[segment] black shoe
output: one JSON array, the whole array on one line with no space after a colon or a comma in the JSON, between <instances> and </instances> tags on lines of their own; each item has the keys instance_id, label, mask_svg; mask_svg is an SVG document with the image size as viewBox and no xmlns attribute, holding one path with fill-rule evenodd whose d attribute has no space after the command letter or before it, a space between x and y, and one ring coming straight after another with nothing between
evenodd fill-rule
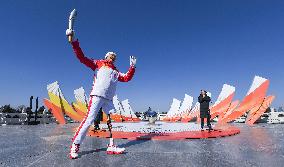
<instances>
[{"instance_id":1,"label":"black shoe","mask_svg":"<svg viewBox=\"0 0 284 167\"><path fill-rule=\"evenodd\" d=\"M201 131L204 131L203 127L201 127Z\"/></svg>"},{"instance_id":2,"label":"black shoe","mask_svg":"<svg viewBox=\"0 0 284 167\"><path fill-rule=\"evenodd\" d=\"M95 132L100 130L100 127L97 125L95 125L93 131Z\"/></svg>"},{"instance_id":3,"label":"black shoe","mask_svg":"<svg viewBox=\"0 0 284 167\"><path fill-rule=\"evenodd\" d=\"M210 131L208 132L213 131L212 127L210 125L208 130Z\"/></svg>"}]
</instances>

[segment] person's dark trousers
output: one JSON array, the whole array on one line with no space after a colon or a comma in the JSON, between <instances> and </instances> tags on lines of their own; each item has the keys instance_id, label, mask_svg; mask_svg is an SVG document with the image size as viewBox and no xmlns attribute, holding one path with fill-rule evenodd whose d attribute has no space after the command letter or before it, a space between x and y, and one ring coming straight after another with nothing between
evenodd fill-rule
<instances>
[{"instance_id":1,"label":"person's dark trousers","mask_svg":"<svg viewBox=\"0 0 284 167\"><path fill-rule=\"evenodd\" d=\"M99 123L100 125L100 121L102 121L103 114L101 108L100 111L98 113L94 122L94 130L100 130Z\"/></svg>"},{"instance_id":2,"label":"person's dark trousers","mask_svg":"<svg viewBox=\"0 0 284 167\"><path fill-rule=\"evenodd\" d=\"M210 116L208 113L206 117L207 119L207 125L210 130L211 128L210 120ZM204 118L201 118L201 127L203 130L204 124Z\"/></svg>"},{"instance_id":3,"label":"person's dark trousers","mask_svg":"<svg viewBox=\"0 0 284 167\"><path fill-rule=\"evenodd\" d=\"M100 130L100 126L99 128L100 121L96 121L98 120L94 121L94 130Z\"/></svg>"}]
</instances>

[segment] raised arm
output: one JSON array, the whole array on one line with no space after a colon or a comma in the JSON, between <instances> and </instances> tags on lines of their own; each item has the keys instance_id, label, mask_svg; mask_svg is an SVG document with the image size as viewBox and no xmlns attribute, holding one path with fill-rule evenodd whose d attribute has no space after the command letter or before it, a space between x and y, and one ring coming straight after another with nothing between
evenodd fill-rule
<instances>
[{"instance_id":1,"label":"raised arm","mask_svg":"<svg viewBox=\"0 0 284 167\"><path fill-rule=\"evenodd\" d=\"M198 98L198 102L201 103L203 102L203 98L201 94Z\"/></svg>"},{"instance_id":2,"label":"raised arm","mask_svg":"<svg viewBox=\"0 0 284 167\"><path fill-rule=\"evenodd\" d=\"M85 64L85 65L93 70L95 70L97 67L95 61L86 57L85 56L82 50L79 45L79 41L77 40L75 41L73 41L71 42L73 50L75 54L80 61L81 63Z\"/></svg>"},{"instance_id":3,"label":"raised arm","mask_svg":"<svg viewBox=\"0 0 284 167\"><path fill-rule=\"evenodd\" d=\"M75 9L70 13L69 20L69 25L67 30L66 31L66 36L68 36L68 42L72 45L74 52L81 63L85 64L85 65L93 70L97 69L96 68L96 61L93 60L86 57L85 56L81 48L80 48L78 39L75 41L73 41L74 37L74 31L73 26L75 18L77 14L76 10Z\"/></svg>"},{"instance_id":4,"label":"raised arm","mask_svg":"<svg viewBox=\"0 0 284 167\"><path fill-rule=\"evenodd\" d=\"M121 82L127 82L131 80L135 72L136 58L134 56L130 56L130 67L127 73L126 74L120 73L119 74L118 80Z\"/></svg>"},{"instance_id":5,"label":"raised arm","mask_svg":"<svg viewBox=\"0 0 284 167\"><path fill-rule=\"evenodd\" d=\"M204 99L204 101L210 102L211 100L212 99L208 96L205 96Z\"/></svg>"},{"instance_id":6,"label":"raised arm","mask_svg":"<svg viewBox=\"0 0 284 167\"><path fill-rule=\"evenodd\" d=\"M119 74L118 80L121 82L126 82L130 81L133 77L135 72L135 67L133 66L131 66L126 74L120 73Z\"/></svg>"}]
</instances>

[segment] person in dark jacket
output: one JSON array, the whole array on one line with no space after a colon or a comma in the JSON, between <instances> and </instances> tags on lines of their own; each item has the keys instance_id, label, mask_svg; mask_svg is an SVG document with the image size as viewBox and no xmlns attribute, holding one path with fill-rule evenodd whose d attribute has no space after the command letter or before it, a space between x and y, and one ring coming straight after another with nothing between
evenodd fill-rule
<instances>
[{"instance_id":1,"label":"person in dark jacket","mask_svg":"<svg viewBox=\"0 0 284 167\"><path fill-rule=\"evenodd\" d=\"M206 91L205 90L201 90L201 93L198 98L198 102L200 103L200 110L201 126L201 130L203 130L204 124L204 118L207 118L207 125L209 129L209 131L213 129L212 128L210 122L210 113L209 104L211 100L212 99L208 96Z\"/></svg>"}]
</instances>

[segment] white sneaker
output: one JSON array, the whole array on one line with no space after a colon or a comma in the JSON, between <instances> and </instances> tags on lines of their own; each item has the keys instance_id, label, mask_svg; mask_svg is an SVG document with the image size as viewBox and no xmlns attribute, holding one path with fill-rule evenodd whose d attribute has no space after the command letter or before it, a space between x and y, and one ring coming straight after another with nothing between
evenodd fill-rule
<instances>
[{"instance_id":1,"label":"white sneaker","mask_svg":"<svg viewBox=\"0 0 284 167\"><path fill-rule=\"evenodd\" d=\"M123 154L125 150L125 148L120 148L115 145L108 145L107 152L107 154Z\"/></svg>"},{"instance_id":2,"label":"white sneaker","mask_svg":"<svg viewBox=\"0 0 284 167\"><path fill-rule=\"evenodd\" d=\"M68 155L70 155L70 159L74 159L78 158L78 154L80 146L80 144L75 144L73 143L70 150L70 154Z\"/></svg>"}]
</instances>

